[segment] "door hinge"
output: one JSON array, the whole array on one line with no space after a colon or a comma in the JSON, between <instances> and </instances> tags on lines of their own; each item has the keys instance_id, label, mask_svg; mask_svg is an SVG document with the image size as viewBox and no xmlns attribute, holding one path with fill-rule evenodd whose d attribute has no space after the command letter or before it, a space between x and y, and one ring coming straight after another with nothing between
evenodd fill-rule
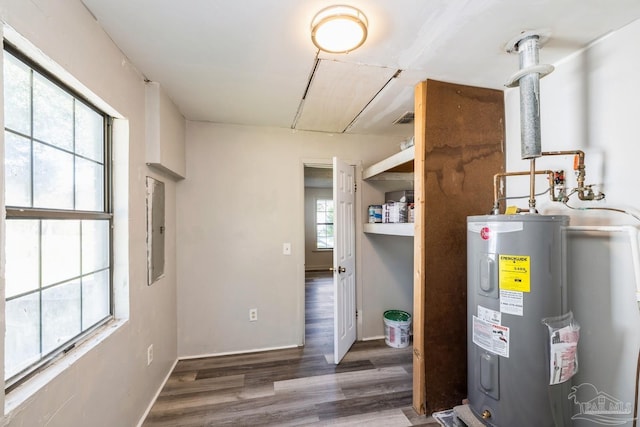
<instances>
[{"instance_id":1,"label":"door hinge","mask_svg":"<svg viewBox=\"0 0 640 427\"><path fill-rule=\"evenodd\" d=\"M354 193L358 192L357 191L357 183L354 182Z\"/></svg>"}]
</instances>

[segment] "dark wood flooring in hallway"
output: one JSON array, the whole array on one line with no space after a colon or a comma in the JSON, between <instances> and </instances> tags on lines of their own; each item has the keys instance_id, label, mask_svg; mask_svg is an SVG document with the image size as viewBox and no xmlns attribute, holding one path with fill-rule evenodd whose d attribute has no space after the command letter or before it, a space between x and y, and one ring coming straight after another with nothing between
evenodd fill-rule
<instances>
[{"instance_id":1,"label":"dark wood flooring in hallway","mask_svg":"<svg viewBox=\"0 0 640 427\"><path fill-rule=\"evenodd\" d=\"M333 342L333 304L332 277L330 273L308 272L306 278L306 338L305 347L248 354L184 360L178 362L143 425L147 427L164 426L291 426L300 425L323 426L406 426L419 425L435 427L440 425L430 417L418 416L412 409L412 348L397 349L386 346L383 340L356 342L339 365L332 364Z\"/></svg>"}]
</instances>

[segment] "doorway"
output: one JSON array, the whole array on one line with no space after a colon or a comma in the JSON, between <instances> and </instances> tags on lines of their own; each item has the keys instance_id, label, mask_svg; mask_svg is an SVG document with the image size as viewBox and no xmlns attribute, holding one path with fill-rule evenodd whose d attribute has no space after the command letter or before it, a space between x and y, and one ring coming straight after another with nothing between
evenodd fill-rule
<instances>
[{"instance_id":1,"label":"doorway","mask_svg":"<svg viewBox=\"0 0 640 427\"><path fill-rule=\"evenodd\" d=\"M305 344L304 349L305 353L333 355L334 325L334 303L333 274L330 270L333 264L333 170L330 164L314 166L304 166L304 179L305 269Z\"/></svg>"},{"instance_id":2,"label":"doorway","mask_svg":"<svg viewBox=\"0 0 640 427\"><path fill-rule=\"evenodd\" d=\"M333 323L334 329L333 362L338 365L355 341L357 334L356 287L356 235L355 231L356 195L356 166L334 157L330 168L325 164L304 164L305 175L309 184L304 190L305 200L305 271L324 270L329 269L333 271ZM331 170L331 198L329 198L328 177ZM318 181L325 183L321 186ZM318 255L322 261L317 260Z\"/></svg>"},{"instance_id":3,"label":"doorway","mask_svg":"<svg viewBox=\"0 0 640 427\"><path fill-rule=\"evenodd\" d=\"M305 272L305 340L304 351L305 355L324 355L328 358L333 358L334 338L334 322L333 273L328 271L309 271Z\"/></svg>"}]
</instances>

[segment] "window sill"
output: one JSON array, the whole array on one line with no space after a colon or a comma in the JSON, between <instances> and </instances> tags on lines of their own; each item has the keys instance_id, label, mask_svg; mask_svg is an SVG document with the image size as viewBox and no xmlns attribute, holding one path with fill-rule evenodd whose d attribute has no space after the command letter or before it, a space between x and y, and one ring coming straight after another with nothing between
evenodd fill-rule
<instances>
[{"instance_id":1,"label":"window sill","mask_svg":"<svg viewBox=\"0 0 640 427\"><path fill-rule=\"evenodd\" d=\"M5 397L5 403L4 414L7 415L24 403L46 386L59 375L72 366L85 355L98 346L127 323L127 319L117 319L106 324L97 330L65 355L10 392Z\"/></svg>"},{"instance_id":2,"label":"window sill","mask_svg":"<svg viewBox=\"0 0 640 427\"><path fill-rule=\"evenodd\" d=\"M326 252L333 252L333 249L315 249L311 251L314 252L319 252L317 253Z\"/></svg>"}]
</instances>

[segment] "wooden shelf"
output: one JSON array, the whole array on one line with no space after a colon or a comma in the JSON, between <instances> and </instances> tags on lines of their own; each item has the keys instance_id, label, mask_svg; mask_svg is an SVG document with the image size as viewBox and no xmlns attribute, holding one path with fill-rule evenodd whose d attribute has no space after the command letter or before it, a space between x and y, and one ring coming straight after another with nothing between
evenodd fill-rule
<instances>
[{"instance_id":1,"label":"wooden shelf","mask_svg":"<svg viewBox=\"0 0 640 427\"><path fill-rule=\"evenodd\" d=\"M364 223L364 233L375 234L391 235L400 236L414 236L414 223Z\"/></svg>"},{"instance_id":2,"label":"wooden shelf","mask_svg":"<svg viewBox=\"0 0 640 427\"><path fill-rule=\"evenodd\" d=\"M363 180L374 181L379 188L384 188L390 185L394 189L398 189L398 182L404 181L411 183L411 188L413 188L414 174L414 167L415 147L411 146L364 169L363 174ZM365 233L401 236L414 236L414 223L365 223L363 228Z\"/></svg>"},{"instance_id":3,"label":"wooden shelf","mask_svg":"<svg viewBox=\"0 0 640 427\"><path fill-rule=\"evenodd\" d=\"M412 146L380 161L370 166L363 171L363 179L367 180L378 176L383 173L413 173L413 163L415 155L415 147ZM397 179L400 177L398 176L392 179ZM404 177L406 180L406 175Z\"/></svg>"}]
</instances>

